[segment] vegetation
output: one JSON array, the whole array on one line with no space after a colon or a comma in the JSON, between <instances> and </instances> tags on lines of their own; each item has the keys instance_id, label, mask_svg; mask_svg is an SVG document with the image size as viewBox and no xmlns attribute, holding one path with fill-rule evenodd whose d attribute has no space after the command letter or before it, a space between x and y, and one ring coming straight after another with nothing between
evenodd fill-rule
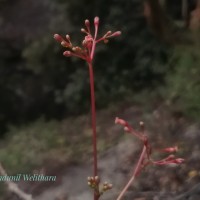
<instances>
[{"instance_id":1,"label":"vegetation","mask_svg":"<svg viewBox=\"0 0 200 200\"><path fill-rule=\"evenodd\" d=\"M200 48L199 41L198 39L194 39L194 35L192 35L191 44L187 45L181 45L177 46L174 49L173 55L170 60L169 65L171 65L172 71L169 72L167 76L167 93L168 97L165 97L169 100L170 104L174 105L179 112L183 112L185 116L191 117L194 119L198 120L200 111L200 94L199 96L200 87L199 76L200 72L199 68L200 60L200 56L199 52Z\"/></svg>"},{"instance_id":2,"label":"vegetation","mask_svg":"<svg viewBox=\"0 0 200 200\"><path fill-rule=\"evenodd\" d=\"M180 7L170 5L165 10L172 8L168 14L173 11L173 16L162 14L159 2L153 4L151 0L145 1L145 13L143 2L138 0L126 2L122 0L98 1L91 3L87 0L79 1L66 1L61 0L54 2L49 2L46 8L54 15L48 17L49 23L43 23L45 29L31 35L32 27L28 29L28 34L15 32L7 34L0 30L1 51L0 58L0 72L1 76L0 85L0 108L1 112L0 119L1 135L4 140L1 144L0 158L9 172L14 173L19 170L27 171L40 166L49 158L58 159L58 154L61 163L65 160L70 160L76 162L77 155L83 151L91 153L89 149L82 145L82 141L89 142L88 134L78 134L82 129L71 130L75 135L68 138L61 130L62 120L68 116L69 120L67 123L69 127L77 115L84 113L89 109L89 78L82 61L72 58L67 60L62 57L62 51L52 39L52 35L55 30L63 35L66 31L78 39L77 33L83 18L91 19L95 15L99 15L107 30L120 28L123 34L115 43L108 43L97 51L97 57L94 61L94 66L97 108L104 108L110 104L122 101L128 98L139 100L146 104L146 99L143 95L153 90L155 95L158 94L175 109L180 112L198 119L200 111L199 100L200 83L198 78L199 72L200 57L199 53L198 24L190 23L198 15L192 15L193 19L184 21L180 28L176 20L184 16L180 12ZM10 1L0 1L5 7L0 9L0 25L7 23L6 6L11 6ZM71 150L73 138L77 142L79 148ZM198 5L192 5L188 12L194 11L198 12ZM166 23L170 25L170 29L167 29ZM102 141L102 147L106 146ZM148 12L150 8L152 12Z\"/></svg>"},{"instance_id":3,"label":"vegetation","mask_svg":"<svg viewBox=\"0 0 200 200\"><path fill-rule=\"evenodd\" d=\"M168 49L167 45L157 40L155 36L149 31L145 18L142 13L143 11L142 3L136 0L125 3L122 0L117 2L113 1L108 2L103 10L105 2L101 1L93 5L85 6L88 1L77 2L79 1L60 1L49 4L47 10L58 14L49 19L50 26L45 25L44 30L37 33L35 37L27 36L29 39L18 38L19 44L13 43L10 39L6 40L2 43L4 51L1 55L2 69L1 89L0 92L2 97L1 120L1 128L5 130L6 124L11 123L19 124L32 121L43 115L46 119L50 119L54 118L61 119L66 116L83 112L88 109L88 98L89 94L87 88L82 83L84 79L89 84L87 73L79 66L84 66L83 62L76 59L70 59L66 61L61 55L61 50L54 43L52 39L52 34L56 29L60 34L67 32L78 39L76 32L81 28L80 23L84 17L90 19L94 13L100 16L103 24L105 22L105 29L121 28L123 35L116 43L103 46L98 50L97 55L95 73L95 78L97 93L97 98L102 100L97 102L97 108L104 107L114 101L121 101L122 97L133 91L139 91L145 88L153 88L159 83L163 82L164 75L167 70L167 65L163 64L167 62ZM130 13L130 15L125 15L122 13ZM97 10L94 11L94 5ZM32 31L32 27L28 28Z\"/></svg>"}]
</instances>

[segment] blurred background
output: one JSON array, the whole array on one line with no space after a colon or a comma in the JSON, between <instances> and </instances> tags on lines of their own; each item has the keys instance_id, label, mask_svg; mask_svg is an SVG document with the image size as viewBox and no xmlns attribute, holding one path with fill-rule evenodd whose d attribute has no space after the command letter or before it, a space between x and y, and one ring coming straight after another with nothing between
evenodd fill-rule
<instances>
[{"instance_id":1,"label":"blurred background","mask_svg":"<svg viewBox=\"0 0 200 200\"><path fill-rule=\"evenodd\" d=\"M184 129L187 134L186 127L193 126L192 142L199 136L200 96L200 40L199 36L200 20L200 0L194 0L108 0L67 0L59 0L55 1L47 0L0 0L0 139L0 159L9 174L22 173L45 169L48 173L59 174L68 165L76 165L89 159L91 154L90 145L90 98L88 73L86 64L81 60L63 57L62 53L64 49L52 39L55 32L64 35L69 34L74 44L80 45L84 35L79 31L84 25L84 20L88 19L92 21L95 16L100 16L100 31L102 35L109 30L115 31L122 30L122 36L113 39L107 44L98 45L94 64L96 95L96 101L99 112L98 123L98 132L102 132L99 137L99 152L119 143L123 130L118 134L114 133L113 121L116 115L121 115L136 123L143 118L147 120L152 131L169 132L166 141L172 142L181 137L178 133ZM191 167L188 171L184 169L186 174L192 171L198 177L198 169ZM32 193L33 186L26 186L22 184L22 188ZM2 184L0 191L5 193L6 187ZM44 190L39 186L40 190L36 190L35 195ZM163 139L156 137L155 141L159 142ZM194 147L199 152L199 145ZM179 190L175 187L175 191Z\"/></svg>"}]
</instances>

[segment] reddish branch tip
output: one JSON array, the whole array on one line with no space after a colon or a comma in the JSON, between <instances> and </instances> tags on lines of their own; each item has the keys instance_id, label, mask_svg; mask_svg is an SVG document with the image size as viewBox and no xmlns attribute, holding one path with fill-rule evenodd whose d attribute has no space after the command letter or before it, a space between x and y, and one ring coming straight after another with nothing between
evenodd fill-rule
<instances>
[{"instance_id":1,"label":"reddish branch tip","mask_svg":"<svg viewBox=\"0 0 200 200\"><path fill-rule=\"evenodd\" d=\"M69 42L70 41L70 37L67 33L66 38Z\"/></svg>"},{"instance_id":2,"label":"reddish branch tip","mask_svg":"<svg viewBox=\"0 0 200 200\"><path fill-rule=\"evenodd\" d=\"M94 20L94 25L97 26L99 25L99 17L95 17Z\"/></svg>"},{"instance_id":3,"label":"reddish branch tip","mask_svg":"<svg viewBox=\"0 0 200 200\"><path fill-rule=\"evenodd\" d=\"M107 31L106 35L111 35L113 33L111 31Z\"/></svg>"},{"instance_id":4,"label":"reddish branch tip","mask_svg":"<svg viewBox=\"0 0 200 200\"><path fill-rule=\"evenodd\" d=\"M140 121L139 124L140 126L144 126L144 122L142 121Z\"/></svg>"},{"instance_id":5,"label":"reddish branch tip","mask_svg":"<svg viewBox=\"0 0 200 200\"><path fill-rule=\"evenodd\" d=\"M117 117L115 119L115 124L119 124L125 126L127 125L127 122L124 120Z\"/></svg>"},{"instance_id":6,"label":"reddish branch tip","mask_svg":"<svg viewBox=\"0 0 200 200\"><path fill-rule=\"evenodd\" d=\"M120 36L121 35L121 31L118 31L114 32L111 36L111 37Z\"/></svg>"},{"instance_id":7,"label":"reddish branch tip","mask_svg":"<svg viewBox=\"0 0 200 200\"><path fill-rule=\"evenodd\" d=\"M186 160L182 158L178 158L174 160L173 163L178 164L180 164L184 162Z\"/></svg>"},{"instance_id":8,"label":"reddish branch tip","mask_svg":"<svg viewBox=\"0 0 200 200\"><path fill-rule=\"evenodd\" d=\"M102 37L105 38L109 37L112 33L111 31L107 31L107 33Z\"/></svg>"},{"instance_id":9,"label":"reddish branch tip","mask_svg":"<svg viewBox=\"0 0 200 200\"><path fill-rule=\"evenodd\" d=\"M86 19L85 22L86 27L91 25L90 24L90 23L88 19Z\"/></svg>"},{"instance_id":10,"label":"reddish branch tip","mask_svg":"<svg viewBox=\"0 0 200 200\"><path fill-rule=\"evenodd\" d=\"M161 151L169 153L173 153L178 151L178 147L176 146L172 147L170 147L162 149Z\"/></svg>"},{"instance_id":11,"label":"reddish branch tip","mask_svg":"<svg viewBox=\"0 0 200 200\"><path fill-rule=\"evenodd\" d=\"M125 132L130 132L131 131L129 127L125 126L124 129Z\"/></svg>"},{"instance_id":12,"label":"reddish branch tip","mask_svg":"<svg viewBox=\"0 0 200 200\"><path fill-rule=\"evenodd\" d=\"M175 158L175 156L173 155L169 155L168 157L162 160L152 162L157 165L161 165L176 164L181 164L186 160L182 158Z\"/></svg>"},{"instance_id":13,"label":"reddish branch tip","mask_svg":"<svg viewBox=\"0 0 200 200\"><path fill-rule=\"evenodd\" d=\"M63 40L61 43L62 46L65 47L69 47L69 43L67 43L67 42Z\"/></svg>"},{"instance_id":14,"label":"reddish branch tip","mask_svg":"<svg viewBox=\"0 0 200 200\"><path fill-rule=\"evenodd\" d=\"M83 28L81 28L81 32L86 33L88 32Z\"/></svg>"},{"instance_id":15,"label":"reddish branch tip","mask_svg":"<svg viewBox=\"0 0 200 200\"><path fill-rule=\"evenodd\" d=\"M62 42L63 40L63 38L58 34L54 34L54 39L59 42Z\"/></svg>"},{"instance_id":16,"label":"reddish branch tip","mask_svg":"<svg viewBox=\"0 0 200 200\"><path fill-rule=\"evenodd\" d=\"M71 56L71 52L70 51L66 51L62 53L64 54L63 55L67 57Z\"/></svg>"}]
</instances>

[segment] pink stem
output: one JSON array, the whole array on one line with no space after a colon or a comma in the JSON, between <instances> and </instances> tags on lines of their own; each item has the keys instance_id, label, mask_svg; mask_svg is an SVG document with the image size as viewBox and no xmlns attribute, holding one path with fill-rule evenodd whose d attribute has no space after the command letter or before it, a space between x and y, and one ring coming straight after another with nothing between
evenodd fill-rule
<instances>
[{"instance_id":1,"label":"pink stem","mask_svg":"<svg viewBox=\"0 0 200 200\"><path fill-rule=\"evenodd\" d=\"M146 147L144 144L142 152L139 159L133 174L129 181L128 182L119 195L117 199L117 200L121 200L121 199L130 186L134 180L136 176L141 168L142 163L144 159L146 152Z\"/></svg>"},{"instance_id":2,"label":"pink stem","mask_svg":"<svg viewBox=\"0 0 200 200\"><path fill-rule=\"evenodd\" d=\"M93 145L93 173L94 177L97 176L97 142L96 125L96 114L95 101L95 97L94 82L94 78L93 67L91 62L88 62L89 68L90 85L91 101L91 107L92 119L92 123L93 139L92 137ZM95 191L94 192L94 200L98 200L99 198Z\"/></svg>"},{"instance_id":3,"label":"pink stem","mask_svg":"<svg viewBox=\"0 0 200 200\"><path fill-rule=\"evenodd\" d=\"M98 26L95 26L95 32L93 40L92 48L90 56L91 60L93 60L95 48L96 48L96 42L97 44L96 40L98 31Z\"/></svg>"},{"instance_id":4,"label":"pink stem","mask_svg":"<svg viewBox=\"0 0 200 200\"><path fill-rule=\"evenodd\" d=\"M96 125L96 115L95 100L94 83L94 77L93 68L91 63L88 63L89 67L90 86L91 98L91 107L92 119L92 123L93 139L93 151L94 167L94 176L97 176L97 142Z\"/></svg>"}]
</instances>

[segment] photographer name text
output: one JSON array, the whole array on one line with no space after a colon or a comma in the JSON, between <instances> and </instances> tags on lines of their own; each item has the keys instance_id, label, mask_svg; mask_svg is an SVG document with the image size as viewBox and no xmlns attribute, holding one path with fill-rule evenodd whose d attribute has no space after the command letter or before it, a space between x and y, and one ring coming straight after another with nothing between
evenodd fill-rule
<instances>
[{"instance_id":1,"label":"photographer name text","mask_svg":"<svg viewBox=\"0 0 200 200\"><path fill-rule=\"evenodd\" d=\"M45 181L47 182L56 181L56 176L50 176L39 174L18 174L16 175L0 175L0 182L3 181L9 181L16 182L23 181L27 182L31 181L29 182L38 181Z\"/></svg>"}]
</instances>

